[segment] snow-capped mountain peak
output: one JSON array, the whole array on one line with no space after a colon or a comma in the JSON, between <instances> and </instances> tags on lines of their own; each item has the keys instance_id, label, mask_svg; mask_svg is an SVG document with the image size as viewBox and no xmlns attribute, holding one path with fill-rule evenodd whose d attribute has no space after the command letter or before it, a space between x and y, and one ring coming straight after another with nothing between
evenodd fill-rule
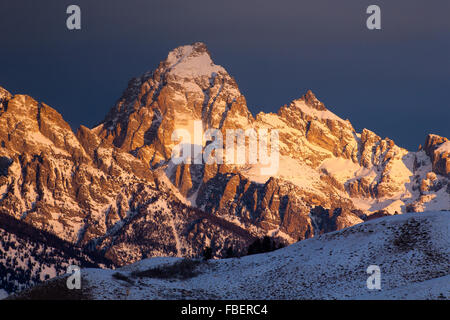
<instances>
[{"instance_id":1,"label":"snow-capped mountain peak","mask_svg":"<svg viewBox=\"0 0 450 320\"><path fill-rule=\"evenodd\" d=\"M180 46L169 53L165 63L168 66L169 74L184 78L192 78L204 76L213 77L219 73L227 73L225 69L219 65L215 65L205 44L200 42L198 42L191 45Z\"/></svg>"}]
</instances>

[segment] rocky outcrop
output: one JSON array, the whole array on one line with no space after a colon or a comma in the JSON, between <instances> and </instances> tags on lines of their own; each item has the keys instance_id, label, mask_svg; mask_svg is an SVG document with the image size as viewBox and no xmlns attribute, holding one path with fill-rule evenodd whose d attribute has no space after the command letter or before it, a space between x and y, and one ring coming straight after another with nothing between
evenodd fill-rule
<instances>
[{"instance_id":1,"label":"rocky outcrop","mask_svg":"<svg viewBox=\"0 0 450 320\"><path fill-rule=\"evenodd\" d=\"M450 179L450 142L447 138L431 134L427 136L427 137L423 148L428 156L431 158L432 163L434 172L441 175L446 176Z\"/></svg>"}]
</instances>

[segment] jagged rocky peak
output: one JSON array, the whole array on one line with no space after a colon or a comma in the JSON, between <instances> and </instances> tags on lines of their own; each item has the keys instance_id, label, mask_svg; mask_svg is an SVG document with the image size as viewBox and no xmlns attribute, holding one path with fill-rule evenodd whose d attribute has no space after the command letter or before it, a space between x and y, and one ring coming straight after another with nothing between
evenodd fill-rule
<instances>
[{"instance_id":1,"label":"jagged rocky peak","mask_svg":"<svg viewBox=\"0 0 450 320\"><path fill-rule=\"evenodd\" d=\"M7 91L7 90L0 86L0 100L7 99L11 97L12 96L10 92Z\"/></svg>"},{"instance_id":2,"label":"jagged rocky peak","mask_svg":"<svg viewBox=\"0 0 450 320\"><path fill-rule=\"evenodd\" d=\"M448 142L449 140L445 137L443 137L438 135L432 134L428 134L423 148L428 155L431 156L431 154L443 144Z\"/></svg>"},{"instance_id":3,"label":"jagged rocky peak","mask_svg":"<svg viewBox=\"0 0 450 320\"><path fill-rule=\"evenodd\" d=\"M335 122L335 124L340 125L347 127L353 132L353 129L349 120L345 120L341 118L326 108L324 104L319 100L311 90L309 90L300 98L294 100L288 105L281 107L278 112L278 115L289 120L291 123L292 120L296 121L299 117L305 121L317 120L317 121L325 123L328 125L332 125L331 122Z\"/></svg>"},{"instance_id":4,"label":"jagged rocky peak","mask_svg":"<svg viewBox=\"0 0 450 320\"><path fill-rule=\"evenodd\" d=\"M308 90L305 95L303 95L300 99L300 101L304 101L307 105L315 109L320 111L324 111L327 110L325 106L322 102L318 100L314 93L310 90Z\"/></svg>"}]
</instances>

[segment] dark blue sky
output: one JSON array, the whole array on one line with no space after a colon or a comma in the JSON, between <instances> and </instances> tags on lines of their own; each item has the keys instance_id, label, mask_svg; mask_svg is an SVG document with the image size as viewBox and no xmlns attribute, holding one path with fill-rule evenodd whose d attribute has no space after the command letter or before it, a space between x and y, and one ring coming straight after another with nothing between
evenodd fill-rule
<instances>
[{"instance_id":1,"label":"dark blue sky","mask_svg":"<svg viewBox=\"0 0 450 320\"><path fill-rule=\"evenodd\" d=\"M328 108L341 117L350 119L356 129L369 128L383 137L388 136L401 146L414 150L424 141L427 133L434 133L450 137L450 0L407 0L385 1L348 0L270 1L257 0L197 1L150 0L145 1L91 0L52 1L2 0L0 4L0 85L12 92L28 94L58 110L75 130L81 124L92 126L101 121L109 109L120 96L130 78L154 69L170 50L180 45L201 41L207 44L215 62L225 67L236 80L253 114L261 110L274 112L281 106L300 96L308 89L312 89ZM82 31L66 30L66 9L69 4L78 4L82 11ZM382 30L370 31L366 28L366 7L371 4L380 5L382 12Z\"/></svg>"}]
</instances>

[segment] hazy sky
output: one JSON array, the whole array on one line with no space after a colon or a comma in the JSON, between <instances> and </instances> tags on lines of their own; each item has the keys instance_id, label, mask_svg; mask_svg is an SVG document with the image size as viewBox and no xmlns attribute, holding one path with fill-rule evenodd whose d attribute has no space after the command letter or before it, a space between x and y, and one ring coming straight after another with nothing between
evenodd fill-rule
<instances>
[{"instance_id":1,"label":"hazy sky","mask_svg":"<svg viewBox=\"0 0 450 320\"><path fill-rule=\"evenodd\" d=\"M308 89L312 89L331 111L350 120L358 131L365 127L384 137L390 137L401 146L415 150L429 132L450 137L450 0L413 0L379 1L351 0L275 0L178 1L170 0L94 0L49 1L1 0L0 5L0 85L14 93L25 93L56 108L75 130L81 124L91 127L100 122L125 88L129 79L155 69L174 47L199 41L206 42L215 62L225 67L236 80L252 112L273 111L299 97ZM71 4L80 5L82 13L82 31L69 31L66 27L66 7ZM366 7L371 4L380 5L382 15L382 30L369 31L366 27Z\"/></svg>"}]
</instances>

